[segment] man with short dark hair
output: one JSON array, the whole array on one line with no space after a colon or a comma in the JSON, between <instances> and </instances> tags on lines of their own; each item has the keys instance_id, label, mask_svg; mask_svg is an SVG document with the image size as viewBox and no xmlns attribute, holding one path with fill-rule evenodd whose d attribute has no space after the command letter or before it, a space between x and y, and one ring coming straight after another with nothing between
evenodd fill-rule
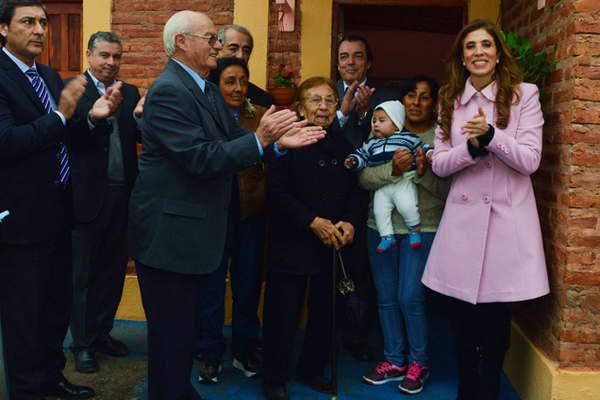
<instances>
[{"instance_id":1,"label":"man with short dark hair","mask_svg":"<svg viewBox=\"0 0 600 400\"><path fill-rule=\"evenodd\" d=\"M235 24L223 25L219 30L218 35L223 47L219 53L219 58L230 57L235 57L243 59L248 64L253 48L253 38L249 30L242 26ZM249 82L247 97L251 102L267 108L273 104L273 99L270 94L254 84Z\"/></svg>"},{"instance_id":2,"label":"man with short dark hair","mask_svg":"<svg viewBox=\"0 0 600 400\"><path fill-rule=\"evenodd\" d=\"M94 352L100 352L113 356L124 356L128 354L127 346L110 336L116 311L121 297L127 260L127 246L126 235L129 195L137 173L137 144L140 134L133 112L141 98L137 87L116 80L122 59L122 44L120 38L113 32L97 32L90 37L86 54L90 68L84 73L89 83L84 94L77 104L76 118L88 121L73 138L69 147L72 163L75 224L72 239L73 274L74 296L71 322L72 344L76 370L85 373L95 372L99 369ZM95 101L106 93L106 89L119 84L123 102L103 119L92 119L89 113Z\"/></svg>"},{"instance_id":3,"label":"man with short dark hair","mask_svg":"<svg viewBox=\"0 0 600 400\"><path fill-rule=\"evenodd\" d=\"M343 38L337 45L336 56L337 68L340 78L337 83L339 95L341 100L340 107L337 113L341 124L345 126L345 131L348 139L355 147L359 147L368 136L371 129L371 122L373 107L385 101L399 99L398 95L384 88L375 88L367 77L374 58L371 48L365 38L357 35L350 35Z\"/></svg>"},{"instance_id":4,"label":"man with short dark hair","mask_svg":"<svg viewBox=\"0 0 600 400\"><path fill-rule=\"evenodd\" d=\"M366 39L357 35L350 35L345 37L338 43L336 53L337 68L340 78L337 83L338 91L341 101L337 114L340 124L344 126L344 131L348 140L355 147L360 147L371 131L371 121L374 107L382 102L400 98L396 94L384 88L375 88L368 79L367 75L374 59L372 51ZM349 273L356 282L358 287L357 296L352 307L341 308L346 312L342 314L340 320L343 333L344 346L350 350L354 358L363 361L371 360L372 354L368 345L368 329L375 313L374 289L370 277L366 243L366 223L356 227L356 235L354 243L345 250L344 254ZM366 221L368 209L364 209L365 216L363 220Z\"/></svg>"},{"instance_id":5,"label":"man with short dark hair","mask_svg":"<svg viewBox=\"0 0 600 400\"><path fill-rule=\"evenodd\" d=\"M62 398L87 398L95 396L91 388L73 385L61 374L66 362L62 346L67 331L72 297L71 264L71 175L69 154L65 144L69 141L72 127L83 122L73 118L77 102L85 90L85 77L75 77L65 88L57 72L35 61L44 48L48 32L48 14L40 0L2 0L0 4L0 40L3 46L0 53L0 209L11 212L0 225L0 309L7 375L11 400L38 400L45 397L56 396ZM113 89L95 103L90 112L90 118L101 119L111 111L118 91Z\"/></svg>"}]
</instances>

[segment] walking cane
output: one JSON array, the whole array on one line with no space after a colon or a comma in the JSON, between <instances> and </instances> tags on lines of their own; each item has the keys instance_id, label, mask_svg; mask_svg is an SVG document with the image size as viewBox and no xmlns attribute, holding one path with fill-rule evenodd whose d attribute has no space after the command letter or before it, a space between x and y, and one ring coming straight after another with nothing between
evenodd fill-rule
<instances>
[{"instance_id":1,"label":"walking cane","mask_svg":"<svg viewBox=\"0 0 600 400\"><path fill-rule=\"evenodd\" d=\"M336 322L336 300L338 291L344 296L348 295L356 291L356 287L355 282L348 277L340 251L334 247L333 252L332 281L332 303L333 307L332 318L332 338L331 361L331 370L333 391L332 400L337 400L337 390L338 386L337 377L337 345ZM342 277L339 283L337 281L337 262L339 261Z\"/></svg>"},{"instance_id":2,"label":"walking cane","mask_svg":"<svg viewBox=\"0 0 600 400\"><path fill-rule=\"evenodd\" d=\"M333 400L337 400L337 345L336 322L336 308L337 286L337 259L338 251L334 246L333 248L332 282L332 318L331 341L331 375L333 392L331 398Z\"/></svg>"},{"instance_id":3,"label":"walking cane","mask_svg":"<svg viewBox=\"0 0 600 400\"><path fill-rule=\"evenodd\" d=\"M8 376L7 372L8 368L6 364L6 358L5 356L4 345L2 327L2 313L0 308L0 365L2 365L2 380L3 378L2 387L2 398L9 400ZM0 224L4 219L4 218L10 215L9 211L2 211L0 214Z\"/></svg>"}]
</instances>

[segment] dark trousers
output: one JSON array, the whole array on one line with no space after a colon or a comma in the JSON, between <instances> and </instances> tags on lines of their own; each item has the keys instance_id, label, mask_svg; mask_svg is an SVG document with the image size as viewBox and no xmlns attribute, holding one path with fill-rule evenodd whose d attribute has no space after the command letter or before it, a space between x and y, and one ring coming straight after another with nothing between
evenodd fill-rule
<instances>
[{"instance_id":1,"label":"dark trousers","mask_svg":"<svg viewBox=\"0 0 600 400\"><path fill-rule=\"evenodd\" d=\"M481 303L475 305L452 298L444 296L450 307L448 311L455 331L456 329L458 361L458 400L497 400L500 390L500 380L505 354L510 345L510 326L511 316L507 303Z\"/></svg>"},{"instance_id":2,"label":"dark trousers","mask_svg":"<svg viewBox=\"0 0 600 400\"><path fill-rule=\"evenodd\" d=\"M66 231L47 242L33 245L10 245L0 244L0 311L5 352L5 360L12 400L40 400L46 387L54 385L63 378L62 371L65 365L65 357L63 351L63 342L67 331L70 313L72 289L71 272L70 233Z\"/></svg>"},{"instance_id":3,"label":"dark trousers","mask_svg":"<svg viewBox=\"0 0 600 400\"><path fill-rule=\"evenodd\" d=\"M370 272L367 241L367 228L365 223L357 226L353 243L341 250L346 272L356 285L356 292L347 298L341 297L337 304L338 327L345 344L357 347L362 347L367 351L369 330L373 327L378 328L377 304L375 288ZM338 264L337 275L341 278L342 272Z\"/></svg>"},{"instance_id":4,"label":"dark trousers","mask_svg":"<svg viewBox=\"0 0 600 400\"><path fill-rule=\"evenodd\" d=\"M224 319L224 303L225 285L227 266L223 261L220 266L216 270L209 274L203 275L205 284L198 288L197 299L197 306L195 346L195 352L200 355L205 359L214 362L220 362L225 351L226 343L223 333Z\"/></svg>"},{"instance_id":5,"label":"dark trousers","mask_svg":"<svg viewBox=\"0 0 600 400\"><path fill-rule=\"evenodd\" d=\"M98 338L109 334L113 326L114 319L122 294L127 261L127 244L126 240L129 190L127 186L108 186L107 197L96 219L88 224L77 223L73 232L72 254L73 258L73 306L71 324L74 350L90 349Z\"/></svg>"},{"instance_id":6,"label":"dark trousers","mask_svg":"<svg viewBox=\"0 0 600 400\"><path fill-rule=\"evenodd\" d=\"M325 366L329 360L331 352L332 294L332 278L329 268L318 275L296 275L278 271L271 271L268 276L265 297L263 337L264 347L264 382L268 385L284 385L289 378L289 370L292 359L294 341L303 308L307 284L308 284L308 318L301 355L298 366L298 372L300 376L310 377L322 374Z\"/></svg>"},{"instance_id":7,"label":"dark trousers","mask_svg":"<svg viewBox=\"0 0 600 400\"><path fill-rule=\"evenodd\" d=\"M234 229L230 246L231 257L230 272L233 303L232 318L232 349L234 356L240 357L247 352L260 336L260 323L257 313L260 293L261 273L261 262L263 258L264 228L264 217L254 217L239 221ZM218 361L222 359L225 349L225 340L223 334L225 282L227 267L225 263L213 276L215 290L201 295L200 306L199 332L197 351L203 358Z\"/></svg>"},{"instance_id":8,"label":"dark trousers","mask_svg":"<svg viewBox=\"0 0 600 400\"><path fill-rule=\"evenodd\" d=\"M200 398L191 383L191 374L199 314L198 305L199 298L212 288L209 275L190 275L164 271L136 262L136 266L142 298L142 301L148 324L148 400L184 400Z\"/></svg>"}]
</instances>

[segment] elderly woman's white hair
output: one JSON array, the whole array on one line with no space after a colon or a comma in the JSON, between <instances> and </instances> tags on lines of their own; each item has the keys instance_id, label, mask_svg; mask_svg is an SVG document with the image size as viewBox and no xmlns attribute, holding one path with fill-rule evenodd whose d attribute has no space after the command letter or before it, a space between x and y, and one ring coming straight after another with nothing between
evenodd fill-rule
<instances>
[{"instance_id":1,"label":"elderly woman's white hair","mask_svg":"<svg viewBox=\"0 0 600 400\"><path fill-rule=\"evenodd\" d=\"M163 30L163 42L165 51L168 57L172 57L176 49L175 37L177 34L193 32L193 21L192 16L205 15L201 13L187 10L183 11L180 11L172 15L166 23Z\"/></svg>"}]
</instances>

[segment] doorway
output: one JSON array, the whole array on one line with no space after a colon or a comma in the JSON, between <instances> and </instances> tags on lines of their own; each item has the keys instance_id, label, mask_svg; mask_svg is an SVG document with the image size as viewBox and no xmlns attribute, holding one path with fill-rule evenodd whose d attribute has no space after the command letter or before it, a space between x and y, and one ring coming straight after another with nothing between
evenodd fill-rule
<instances>
[{"instance_id":1,"label":"doorway","mask_svg":"<svg viewBox=\"0 0 600 400\"><path fill-rule=\"evenodd\" d=\"M43 52L38 58L38 61L57 70L63 79L77 75L81 73L82 63L82 0L45 0L44 3L48 11L48 37L46 47Z\"/></svg>"},{"instance_id":2,"label":"doorway","mask_svg":"<svg viewBox=\"0 0 600 400\"><path fill-rule=\"evenodd\" d=\"M334 0L333 6L332 65L332 77L337 77L335 50L338 42L343 36L353 34L363 36L369 43L373 51L374 58L368 78L376 85L399 91L405 79L416 74L424 74L432 77L439 81L443 78L443 62L456 34L462 27L467 18L467 2L460 0L432 0L428 1L402 0L369 0L360 2L351 0Z\"/></svg>"}]
</instances>

